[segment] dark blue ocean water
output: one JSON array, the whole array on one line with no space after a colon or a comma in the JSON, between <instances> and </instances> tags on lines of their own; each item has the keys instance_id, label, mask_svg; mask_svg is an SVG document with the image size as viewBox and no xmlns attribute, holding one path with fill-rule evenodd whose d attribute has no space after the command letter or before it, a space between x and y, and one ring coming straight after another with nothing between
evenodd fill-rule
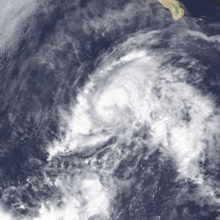
<instances>
[{"instance_id":1,"label":"dark blue ocean water","mask_svg":"<svg viewBox=\"0 0 220 220\"><path fill-rule=\"evenodd\" d=\"M183 0L179 2L183 3L183 5L187 8L188 12L192 14L192 16L202 18L206 18L206 20L214 22L218 22L219 20L220 12L218 8L213 4L208 1L204 0L205 1L194 0L196 1Z\"/></svg>"}]
</instances>

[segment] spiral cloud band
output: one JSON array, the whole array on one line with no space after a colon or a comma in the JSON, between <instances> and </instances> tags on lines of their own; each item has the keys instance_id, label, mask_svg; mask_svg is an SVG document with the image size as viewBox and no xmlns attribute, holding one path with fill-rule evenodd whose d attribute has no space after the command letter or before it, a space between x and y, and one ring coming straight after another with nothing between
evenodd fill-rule
<instances>
[{"instance_id":1,"label":"spiral cloud band","mask_svg":"<svg viewBox=\"0 0 220 220\"><path fill-rule=\"evenodd\" d=\"M156 32L151 32L146 34L141 34L130 38L121 45L117 45L116 49L110 55L106 53L103 60L99 65L95 73L91 75L88 82L77 95L76 101L71 108L70 113L60 110L60 116L62 121L61 130L65 131L65 135L61 142L55 142L47 149L51 158L58 155L91 151L103 151L102 147L115 149L117 151L118 146L131 146L138 152L138 149L145 149L144 157L146 161L150 155L158 149L161 153L161 158L170 158L178 174L175 181L188 179L196 183L204 196L214 203L219 202L215 197L214 189L210 186L210 182L205 180L202 166L205 162L205 158L211 159L215 153L219 138L220 119L219 110L212 95L204 94L198 89L188 83L187 84L188 72L182 68L174 68L168 63L164 64L164 56L168 59L172 59L173 51L158 54L150 49L151 43L155 43L154 35L159 34ZM119 157L106 160L102 161L104 167L108 167L109 160L111 161L113 167L106 169L110 177L114 172L123 157L121 151ZM139 42L128 51L127 48L132 42ZM92 158L91 168L96 170L97 168ZM110 204L109 195L101 193ZM145 44L146 49L133 49ZM196 64L196 61L188 60L191 65ZM187 62L185 58L177 62ZM111 145L105 144L114 139ZM105 209L102 214L109 211ZM187 37L192 37L189 32ZM91 186L91 194L94 189ZM128 148L124 147L124 151ZM97 204L94 199L94 204Z\"/></svg>"}]
</instances>

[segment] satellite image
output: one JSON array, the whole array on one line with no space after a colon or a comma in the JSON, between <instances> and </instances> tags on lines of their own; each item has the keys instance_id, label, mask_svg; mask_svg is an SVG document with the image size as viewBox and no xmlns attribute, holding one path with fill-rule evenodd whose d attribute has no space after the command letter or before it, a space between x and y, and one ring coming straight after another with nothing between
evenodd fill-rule
<instances>
[{"instance_id":1,"label":"satellite image","mask_svg":"<svg viewBox=\"0 0 220 220\"><path fill-rule=\"evenodd\" d=\"M63 0L0 0L0 220L220 220L220 0Z\"/></svg>"}]
</instances>

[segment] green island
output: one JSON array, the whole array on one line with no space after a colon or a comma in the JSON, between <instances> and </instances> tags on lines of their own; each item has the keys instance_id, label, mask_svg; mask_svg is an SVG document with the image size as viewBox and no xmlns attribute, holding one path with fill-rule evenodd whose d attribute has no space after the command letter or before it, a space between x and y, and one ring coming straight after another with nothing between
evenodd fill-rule
<instances>
[{"instance_id":1,"label":"green island","mask_svg":"<svg viewBox=\"0 0 220 220\"><path fill-rule=\"evenodd\" d=\"M173 0L158 0L162 5L170 10L172 14L174 20L177 20L184 16L184 11L181 7L180 9L180 6L177 1Z\"/></svg>"}]
</instances>

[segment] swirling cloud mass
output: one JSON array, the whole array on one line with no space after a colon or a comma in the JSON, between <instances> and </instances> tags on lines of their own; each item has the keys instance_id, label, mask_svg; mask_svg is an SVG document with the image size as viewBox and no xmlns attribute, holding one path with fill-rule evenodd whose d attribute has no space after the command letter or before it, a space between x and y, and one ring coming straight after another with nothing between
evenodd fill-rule
<instances>
[{"instance_id":1,"label":"swirling cloud mass","mask_svg":"<svg viewBox=\"0 0 220 220\"><path fill-rule=\"evenodd\" d=\"M48 0L48 4L34 3L30 13L23 14L16 22L24 26L23 21L25 16L32 21L31 14L52 13L46 16L37 33L30 26L31 33L25 50L17 50L28 55L21 57L19 64L10 63L20 69L16 80L10 83L10 76L2 87L8 95L1 107L9 121L1 124L1 133L4 129L5 123L10 123L13 135L7 140L2 140L6 149L11 143L14 151L19 155L15 142L22 148L24 162L20 162L21 172L14 182L2 182L1 204L5 210L2 215L9 219L61 220L127 219L203 219L207 216L217 219L220 205L219 195L220 191L219 172L220 110L218 101L220 40L218 33L214 35L208 34L209 29L216 30L218 25L209 25L191 17L186 13L185 17L175 22L167 11L156 1L149 1L147 5L138 2L110 1L105 4L97 1L69 3L62 7L58 4L52 5ZM16 51L8 42L15 46L14 29L8 34L9 38L1 40L1 44L8 57L13 57ZM53 25L53 13L58 11L60 16ZM40 34L49 26L54 27L45 35ZM15 104L7 110L7 106L11 99ZM31 125L31 129L25 129L19 124ZM13 76L11 67L4 71ZM17 91L17 99L10 98Z\"/></svg>"}]
</instances>

